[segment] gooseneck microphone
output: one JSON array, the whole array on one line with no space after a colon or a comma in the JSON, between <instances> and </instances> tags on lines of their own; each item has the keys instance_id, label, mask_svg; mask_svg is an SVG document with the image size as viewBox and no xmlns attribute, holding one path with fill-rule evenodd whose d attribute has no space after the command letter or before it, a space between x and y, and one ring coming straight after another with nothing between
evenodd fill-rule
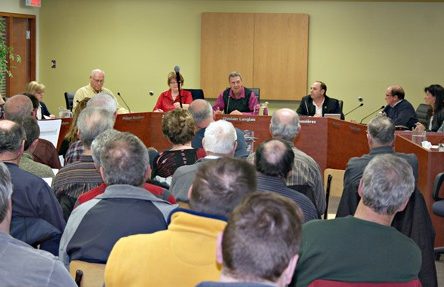
<instances>
[{"instance_id":1,"label":"gooseneck microphone","mask_svg":"<svg viewBox=\"0 0 444 287\"><path fill-rule=\"evenodd\" d=\"M363 121L372 115L379 111L383 110L385 107L386 106L381 106L381 107L373 111L360 120L360 124L362 124Z\"/></svg>"},{"instance_id":2,"label":"gooseneck microphone","mask_svg":"<svg viewBox=\"0 0 444 287\"><path fill-rule=\"evenodd\" d=\"M344 114L344 117L350 114L351 113L364 105L363 100L363 98L362 97L358 97L358 101L361 103L359 104L351 110Z\"/></svg>"},{"instance_id":3,"label":"gooseneck microphone","mask_svg":"<svg viewBox=\"0 0 444 287\"><path fill-rule=\"evenodd\" d=\"M130 108L124 99L121 95L120 92L117 92L117 94L123 102L127 108L129 112L130 113L131 113L131 109Z\"/></svg>"},{"instance_id":4,"label":"gooseneck microphone","mask_svg":"<svg viewBox=\"0 0 444 287\"><path fill-rule=\"evenodd\" d=\"M180 72L180 68L177 64L174 68L174 70L176 74L176 81L178 85L179 98L180 108L182 109L183 107L182 102L181 89Z\"/></svg>"}]
</instances>

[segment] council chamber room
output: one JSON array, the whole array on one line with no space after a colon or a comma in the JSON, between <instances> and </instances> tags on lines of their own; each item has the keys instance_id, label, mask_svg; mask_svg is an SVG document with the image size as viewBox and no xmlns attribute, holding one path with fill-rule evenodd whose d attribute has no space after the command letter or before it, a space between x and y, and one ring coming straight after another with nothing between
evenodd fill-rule
<instances>
[{"instance_id":1,"label":"council chamber room","mask_svg":"<svg viewBox=\"0 0 444 287\"><path fill-rule=\"evenodd\" d=\"M444 286L444 130L444 85L442 47L444 1L318 1L132 0L128 1L4 0L0 2L0 243L0 280L7 286L233 286Z\"/></svg>"}]
</instances>

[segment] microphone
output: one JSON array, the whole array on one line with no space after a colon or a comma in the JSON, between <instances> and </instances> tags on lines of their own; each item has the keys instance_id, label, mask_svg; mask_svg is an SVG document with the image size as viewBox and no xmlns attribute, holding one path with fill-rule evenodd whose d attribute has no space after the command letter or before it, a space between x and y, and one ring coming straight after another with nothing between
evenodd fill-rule
<instances>
[{"instance_id":1,"label":"microphone","mask_svg":"<svg viewBox=\"0 0 444 287\"><path fill-rule=\"evenodd\" d=\"M124 99L121 95L120 92L117 92L117 94L121 99L125 105L128 109L129 113L131 113L131 110L128 105Z\"/></svg>"},{"instance_id":2,"label":"microphone","mask_svg":"<svg viewBox=\"0 0 444 287\"><path fill-rule=\"evenodd\" d=\"M183 106L182 104L181 89L180 72L180 68L177 64L174 68L174 72L176 73L176 79L178 86L179 97L180 107L182 110Z\"/></svg>"},{"instance_id":3,"label":"microphone","mask_svg":"<svg viewBox=\"0 0 444 287\"><path fill-rule=\"evenodd\" d=\"M149 96L153 96L154 94L154 92L153 91L149 91L148 94Z\"/></svg>"},{"instance_id":4,"label":"microphone","mask_svg":"<svg viewBox=\"0 0 444 287\"><path fill-rule=\"evenodd\" d=\"M380 108L376 109L376 110L371 112L371 113L367 115L363 118L360 120L360 124L362 124L363 121L372 115L381 110L385 108L385 106L381 106Z\"/></svg>"},{"instance_id":5,"label":"microphone","mask_svg":"<svg viewBox=\"0 0 444 287\"><path fill-rule=\"evenodd\" d=\"M355 107L351 110L344 114L344 117L350 114L351 113L364 105L363 100L363 98L362 97L358 97L358 101L361 103L359 105Z\"/></svg>"}]
</instances>

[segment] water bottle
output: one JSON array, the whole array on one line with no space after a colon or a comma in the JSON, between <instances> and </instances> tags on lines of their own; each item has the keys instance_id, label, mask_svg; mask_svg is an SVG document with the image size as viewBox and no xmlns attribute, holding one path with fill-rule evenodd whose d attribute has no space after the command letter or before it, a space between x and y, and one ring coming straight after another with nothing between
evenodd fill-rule
<instances>
[{"instance_id":1,"label":"water bottle","mask_svg":"<svg viewBox=\"0 0 444 287\"><path fill-rule=\"evenodd\" d=\"M269 112L268 111L268 102L265 102L263 108L263 114L264 116L268 116Z\"/></svg>"}]
</instances>

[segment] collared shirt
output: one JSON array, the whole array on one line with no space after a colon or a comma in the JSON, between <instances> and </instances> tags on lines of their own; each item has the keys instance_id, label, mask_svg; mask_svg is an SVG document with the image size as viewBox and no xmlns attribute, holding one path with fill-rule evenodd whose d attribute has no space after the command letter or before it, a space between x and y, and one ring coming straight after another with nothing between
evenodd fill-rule
<instances>
[{"instance_id":1,"label":"collared shirt","mask_svg":"<svg viewBox=\"0 0 444 287\"><path fill-rule=\"evenodd\" d=\"M76 107L79 102L86 98L91 98L98 94L99 93L105 93L110 95L113 96L116 101L118 107L117 112L119 114L128 113L128 111L120 106L117 99L112 92L112 91L104 87L103 86L101 92L96 92L91 86L90 84L87 85L77 90L74 96L73 101L73 109L74 111Z\"/></svg>"},{"instance_id":2,"label":"collared shirt","mask_svg":"<svg viewBox=\"0 0 444 287\"><path fill-rule=\"evenodd\" d=\"M80 158L84 151L83 144L80 140L74 141L76 142L71 143L65 155L65 166L70 163L72 163L80 160Z\"/></svg>"},{"instance_id":3,"label":"collared shirt","mask_svg":"<svg viewBox=\"0 0 444 287\"><path fill-rule=\"evenodd\" d=\"M213 106L213 110L218 110L223 111L225 107L224 96L224 91L219 94L219 95L216 100L214 105ZM250 112L244 113L245 114L253 114L254 111L257 104L259 104L257 97L253 91L252 90L251 95L248 104L248 105ZM240 94L236 97L231 89L230 88L229 97L236 100L237 99L245 98L246 97L245 92L245 87L242 87L241 91L240 89Z\"/></svg>"},{"instance_id":4,"label":"collared shirt","mask_svg":"<svg viewBox=\"0 0 444 287\"><path fill-rule=\"evenodd\" d=\"M192 95L189 91L185 90L180 90L181 97L177 96L173 101L171 89L166 91L162 92L159 96L155 106L154 105L153 111L160 109L164 112L167 112L175 109L174 103L180 103L181 100L183 104L190 104L193 100Z\"/></svg>"},{"instance_id":5,"label":"collared shirt","mask_svg":"<svg viewBox=\"0 0 444 287\"><path fill-rule=\"evenodd\" d=\"M323 113L323 106L325 99L325 97L322 102L318 105L313 101L313 103L316 108L315 116L317 116L322 117Z\"/></svg>"}]
</instances>

